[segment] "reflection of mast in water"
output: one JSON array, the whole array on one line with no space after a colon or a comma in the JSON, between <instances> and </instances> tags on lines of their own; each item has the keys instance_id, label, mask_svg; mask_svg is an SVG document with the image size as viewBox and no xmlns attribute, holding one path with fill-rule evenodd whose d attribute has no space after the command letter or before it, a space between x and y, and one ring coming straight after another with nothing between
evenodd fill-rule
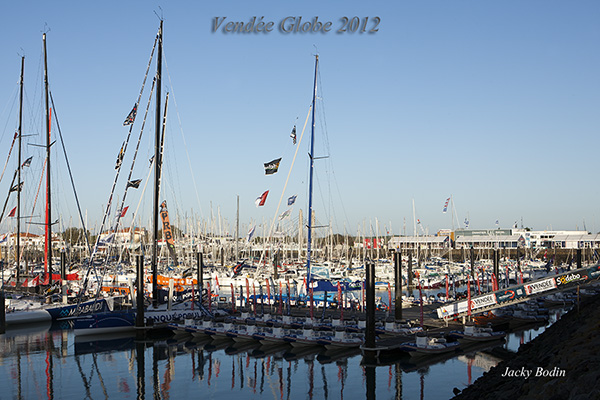
<instances>
[{"instance_id":1,"label":"reflection of mast in water","mask_svg":"<svg viewBox=\"0 0 600 400\"><path fill-rule=\"evenodd\" d=\"M80 356L76 354L75 356L75 360L79 370L84 386L86 393L86 398L91 398L90 385L82 369L79 357Z\"/></svg>"},{"instance_id":2,"label":"reflection of mast in water","mask_svg":"<svg viewBox=\"0 0 600 400\"><path fill-rule=\"evenodd\" d=\"M369 400L375 400L376 376L376 367L372 366L366 366L364 367L366 378L366 398Z\"/></svg>"},{"instance_id":3,"label":"reflection of mast in water","mask_svg":"<svg viewBox=\"0 0 600 400\"><path fill-rule=\"evenodd\" d=\"M153 392L155 396L155 399L158 394L159 394L160 388L160 381L158 373L158 358L157 347L153 345L152 350L153 348L152 356L153 354L153 373L152 377L153 381Z\"/></svg>"},{"instance_id":4,"label":"reflection of mast in water","mask_svg":"<svg viewBox=\"0 0 600 400\"><path fill-rule=\"evenodd\" d=\"M260 389L260 393L262 394L264 389L265 373L265 362L264 358L262 359L261 360L261 378Z\"/></svg>"},{"instance_id":5,"label":"reflection of mast in water","mask_svg":"<svg viewBox=\"0 0 600 400\"><path fill-rule=\"evenodd\" d=\"M280 398L283 399L283 384L284 386L283 380L282 367L278 365L277 367L278 379L280 395Z\"/></svg>"},{"instance_id":6,"label":"reflection of mast in water","mask_svg":"<svg viewBox=\"0 0 600 400\"><path fill-rule=\"evenodd\" d=\"M396 395L395 399L397 400L401 400L402 398L402 371L399 364L395 364L396 380Z\"/></svg>"},{"instance_id":7,"label":"reflection of mast in water","mask_svg":"<svg viewBox=\"0 0 600 400\"><path fill-rule=\"evenodd\" d=\"M292 384L291 377L291 372L292 374L291 367L291 362L288 362L287 375L287 396L288 400L290 398L291 390L291 382Z\"/></svg>"},{"instance_id":8,"label":"reflection of mast in water","mask_svg":"<svg viewBox=\"0 0 600 400\"><path fill-rule=\"evenodd\" d=\"M137 399L144 399L145 397L145 351L143 342L137 342L136 345L137 374ZM89 394L89 388L86 387L88 393L88 397L91 398Z\"/></svg>"},{"instance_id":9,"label":"reflection of mast in water","mask_svg":"<svg viewBox=\"0 0 600 400\"><path fill-rule=\"evenodd\" d=\"M46 386L48 399L53 399L53 360L52 355L53 343L52 338L50 334L45 337L47 338L46 361L46 368L45 373L46 371L47 382Z\"/></svg>"},{"instance_id":10,"label":"reflection of mast in water","mask_svg":"<svg viewBox=\"0 0 600 400\"><path fill-rule=\"evenodd\" d=\"M232 363L232 372L231 385L231 389L234 389L235 385L235 360L233 360ZM235 355L235 358L236 356L239 360L239 355Z\"/></svg>"},{"instance_id":11,"label":"reflection of mast in water","mask_svg":"<svg viewBox=\"0 0 600 400\"><path fill-rule=\"evenodd\" d=\"M308 395L309 399L313 399L314 379L313 371L314 367L314 363L313 360L307 360L308 366L309 387Z\"/></svg>"},{"instance_id":12,"label":"reflection of mast in water","mask_svg":"<svg viewBox=\"0 0 600 400\"><path fill-rule=\"evenodd\" d=\"M212 353L209 352L208 357L208 377L207 382L208 386L210 386L210 382L212 375Z\"/></svg>"},{"instance_id":13,"label":"reflection of mast in water","mask_svg":"<svg viewBox=\"0 0 600 400\"><path fill-rule=\"evenodd\" d=\"M240 388L243 388L244 386L244 379L243 368L242 357L238 357L238 361L240 374Z\"/></svg>"},{"instance_id":14,"label":"reflection of mast in water","mask_svg":"<svg viewBox=\"0 0 600 400\"><path fill-rule=\"evenodd\" d=\"M325 370L325 365L320 366L322 367L322 372L323 382L324 398L327 399L328 397L328 385Z\"/></svg>"},{"instance_id":15,"label":"reflection of mast in water","mask_svg":"<svg viewBox=\"0 0 600 400\"><path fill-rule=\"evenodd\" d=\"M468 358L467 366L468 368L468 386L470 386L472 382L472 367L474 360L473 358Z\"/></svg>"},{"instance_id":16,"label":"reflection of mast in water","mask_svg":"<svg viewBox=\"0 0 600 400\"><path fill-rule=\"evenodd\" d=\"M199 373L199 377L201 381L204 379L204 367L206 363L206 360L204 354L204 352L201 348L198 352L198 363L197 372Z\"/></svg>"},{"instance_id":17,"label":"reflection of mast in water","mask_svg":"<svg viewBox=\"0 0 600 400\"><path fill-rule=\"evenodd\" d=\"M257 375L257 366L258 360L255 359L254 364L254 377L252 383L253 393L256 393Z\"/></svg>"},{"instance_id":18,"label":"reflection of mast in water","mask_svg":"<svg viewBox=\"0 0 600 400\"><path fill-rule=\"evenodd\" d=\"M423 400L424 398L424 382L425 370L421 370L419 371L420 375L420 399Z\"/></svg>"}]
</instances>

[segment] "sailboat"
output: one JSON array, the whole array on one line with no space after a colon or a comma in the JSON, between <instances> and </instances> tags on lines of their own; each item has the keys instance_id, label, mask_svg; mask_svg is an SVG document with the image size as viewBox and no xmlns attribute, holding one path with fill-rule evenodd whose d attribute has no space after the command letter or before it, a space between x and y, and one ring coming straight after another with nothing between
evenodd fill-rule
<instances>
[{"instance_id":1,"label":"sailboat","mask_svg":"<svg viewBox=\"0 0 600 400\"><path fill-rule=\"evenodd\" d=\"M62 317L67 317L75 314L83 315L112 309L112 303L104 299L95 299L75 304L66 304L66 296L62 304L44 304L31 300L13 301L9 302L6 318L6 325L55 320ZM46 138L46 183L45 230L44 285L50 287L57 274L53 274L52 267L52 248L51 243L52 231L51 212L50 151L51 146L50 129L51 123L50 102L51 96L49 92L46 41L46 33L43 34L45 102ZM20 96L19 121L17 134L18 142L18 169L14 172L18 182L16 187L17 197L16 217L17 221L16 248L16 286L20 286L20 264L22 255L20 243L21 197L21 170L27 164L21 162L22 114L24 71L24 56L21 63Z\"/></svg>"},{"instance_id":2,"label":"sailboat","mask_svg":"<svg viewBox=\"0 0 600 400\"><path fill-rule=\"evenodd\" d=\"M74 318L70 322L76 336L91 335L130 330L134 330L137 325L141 325L139 318L147 325L157 323L167 323L175 320L200 318L210 313L199 303L193 308L194 302L184 302L173 308L158 304L158 227L160 182L162 163L162 146L164 142L164 128L166 121L168 94L165 102L164 115L161 122L162 111L161 106L162 44L163 22L161 19L156 41L158 46L156 78L155 153L153 159L155 168L154 175L153 218L152 267L152 305L144 309L143 304L138 304L136 309L129 309L111 312L96 313L92 315ZM143 266L137 271L138 288L142 288L141 282L144 282ZM166 214L166 203L163 202L164 211Z\"/></svg>"}]
</instances>

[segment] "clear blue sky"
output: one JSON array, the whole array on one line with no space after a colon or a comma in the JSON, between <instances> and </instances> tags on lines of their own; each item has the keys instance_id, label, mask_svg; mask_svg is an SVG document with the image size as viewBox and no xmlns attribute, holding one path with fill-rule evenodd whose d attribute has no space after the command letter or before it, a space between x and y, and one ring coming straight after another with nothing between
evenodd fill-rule
<instances>
[{"instance_id":1,"label":"clear blue sky","mask_svg":"<svg viewBox=\"0 0 600 400\"><path fill-rule=\"evenodd\" d=\"M162 92L170 91L163 198L168 200L172 223L182 225L196 219L224 218L221 229L233 232L237 194L240 198L241 236L251 223L271 224L295 151L288 134L296 122L299 136L312 97L315 45L320 56L320 95L315 156L327 155L331 158L317 162L314 202L319 224L331 223L335 232L374 234L377 219L380 233L385 230L413 232L413 198L417 216L429 233L452 226L450 213L441 213L445 200L452 195L459 223L468 216L471 228L510 228L516 221L534 229L576 229L600 230L600 191L596 178L600 123L600 3L596 1L311 1L253 1L89 2L12 1L3 7L0 29L0 129L0 161L3 168L16 126L20 54L26 55L26 133L36 134L23 142L42 142L41 90L42 31L48 30L49 79L80 199L91 229L98 228L114 177L115 158L128 131L122 124L138 95L159 21L154 12L164 15L165 76ZM290 231L301 207L307 216L308 134L303 138L284 198L298 194L291 218L281 223ZM78 224L62 156L55 161L56 209L65 226ZM248 23L253 16L276 23L273 32L245 34L212 31L215 16ZM43 161L40 149L25 145L24 158L35 155L31 168L25 172L24 215L30 215ZM277 27L288 15L334 23L329 33L281 33ZM146 178L154 131L154 109L152 105L133 178ZM369 17L368 31L377 15L382 19L375 34L337 33L343 17ZM115 196L121 198L146 102L143 98ZM3 203L17 162L12 158L0 186ZM262 163L283 157L278 174L265 176ZM140 198L141 189L128 192L128 224ZM147 226L151 197L148 191L138 212ZM264 190L271 190L265 207L256 208L253 202ZM11 229L9 223L2 223L1 232ZM285 198L277 214L286 210ZM6 211L15 206L12 198Z\"/></svg>"}]
</instances>

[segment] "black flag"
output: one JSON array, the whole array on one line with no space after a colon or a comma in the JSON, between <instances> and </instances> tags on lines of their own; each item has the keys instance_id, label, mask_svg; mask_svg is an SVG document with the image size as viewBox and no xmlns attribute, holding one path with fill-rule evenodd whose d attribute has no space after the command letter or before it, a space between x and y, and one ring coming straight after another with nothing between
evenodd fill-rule
<instances>
[{"instance_id":1,"label":"black flag","mask_svg":"<svg viewBox=\"0 0 600 400\"><path fill-rule=\"evenodd\" d=\"M276 173L278 169L280 162L282 158L279 158L267 163L264 163L265 173L267 175Z\"/></svg>"},{"instance_id":2,"label":"black flag","mask_svg":"<svg viewBox=\"0 0 600 400\"><path fill-rule=\"evenodd\" d=\"M123 124L124 126L133 124L137 113L137 103L136 103L131 111L128 115Z\"/></svg>"},{"instance_id":3,"label":"black flag","mask_svg":"<svg viewBox=\"0 0 600 400\"><path fill-rule=\"evenodd\" d=\"M116 162L115 170L119 169L120 165L121 166L124 156L124 147L125 143L123 143L123 144L118 155Z\"/></svg>"},{"instance_id":4,"label":"black flag","mask_svg":"<svg viewBox=\"0 0 600 400\"><path fill-rule=\"evenodd\" d=\"M126 188L132 187L134 188L138 188L141 182L141 179L137 179L128 182Z\"/></svg>"},{"instance_id":5,"label":"black flag","mask_svg":"<svg viewBox=\"0 0 600 400\"><path fill-rule=\"evenodd\" d=\"M23 162L22 167L29 167L31 163L33 156L30 157Z\"/></svg>"},{"instance_id":6,"label":"black flag","mask_svg":"<svg viewBox=\"0 0 600 400\"><path fill-rule=\"evenodd\" d=\"M296 125L294 125L294 126L290 135L290 136L293 140L293 143L295 146L296 142Z\"/></svg>"}]
</instances>

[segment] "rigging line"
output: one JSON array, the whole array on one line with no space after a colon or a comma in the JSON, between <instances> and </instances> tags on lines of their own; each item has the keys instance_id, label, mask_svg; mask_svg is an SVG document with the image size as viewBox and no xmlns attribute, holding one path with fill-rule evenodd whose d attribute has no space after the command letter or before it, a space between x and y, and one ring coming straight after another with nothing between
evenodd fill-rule
<instances>
[{"instance_id":1,"label":"rigging line","mask_svg":"<svg viewBox=\"0 0 600 400\"><path fill-rule=\"evenodd\" d=\"M65 158L66 164L69 174L70 179L74 194L81 223L85 231L86 229L85 222L82 215L80 203L78 197L76 190L70 165L67 155L66 149L60 126L56 109L53 99L52 92L50 92L50 97L52 105L54 112L54 118L56 122L57 127L60 138L63 151ZM89 251L91 251L91 247L86 235L86 243Z\"/></svg>"},{"instance_id":2,"label":"rigging line","mask_svg":"<svg viewBox=\"0 0 600 400\"><path fill-rule=\"evenodd\" d=\"M312 108L312 104L309 108L307 116L300 136L292 162L290 166L284 187L281 194L275 214L270 227L268 238L268 242L270 241L273 230L273 225L274 227L275 220L278 216L278 212L287 187L288 182L297 156L308 121L311 114ZM261 257L260 262L262 263L265 252L264 248Z\"/></svg>"},{"instance_id":3,"label":"rigging line","mask_svg":"<svg viewBox=\"0 0 600 400\"><path fill-rule=\"evenodd\" d=\"M204 218L202 207L200 201L197 184L195 179L195 175L193 171L190 156L188 151L188 147L183 130L180 115L178 110L178 106L176 100L173 86L171 81L171 77L169 72L166 54L163 48L163 58L165 63L165 67L167 71L167 76L169 80L169 84L173 93L173 101L175 105L176 113L180 129L181 134L184 144L185 151L192 178L193 183L195 192L196 195L201 217Z\"/></svg>"},{"instance_id":4,"label":"rigging line","mask_svg":"<svg viewBox=\"0 0 600 400\"><path fill-rule=\"evenodd\" d=\"M46 168L46 160L45 158L44 162L41 175L40 180L34 201L31 214L32 214L27 225L27 234L29 234L31 225L32 225L32 220L34 216L35 209L37 202L42 183L44 181L44 177ZM22 258L23 254L21 254Z\"/></svg>"},{"instance_id":5,"label":"rigging line","mask_svg":"<svg viewBox=\"0 0 600 400\"><path fill-rule=\"evenodd\" d=\"M95 255L97 251L99 240L111 207L113 195L120 172L122 163L118 165L117 170L107 205L106 211L105 211L98 236L92 252L90 256L89 264L92 264ZM150 68L153 57L154 52L160 35L160 29L159 27L152 49L145 74L137 101L135 104L137 106L141 100L142 95ZM134 124L133 122L129 127L127 138L123 148L123 154L125 153L127 146Z\"/></svg>"},{"instance_id":6,"label":"rigging line","mask_svg":"<svg viewBox=\"0 0 600 400\"><path fill-rule=\"evenodd\" d=\"M127 179L126 187L123 196L119 210L123 210L129 186L129 183L131 179L135 164L142 136L144 130L147 117L151 103L152 97L156 82L156 77L154 77L148 99L148 101L138 139L134 153L130 170ZM114 230L116 232L120 224L121 214L118 214L116 221Z\"/></svg>"},{"instance_id":7,"label":"rigging line","mask_svg":"<svg viewBox=\"0 0 600 400\"><path fill-rule=\"evenodd\" d=\"M20 85L20 80L18 80L16 85L12 94L11 97L13 100L11 104L10 102L10 111L6 114L8 115L12 114L12 111L18 99L18 93ZM4 127L2 136L0 138L0 142L4 139L5 133L7 130L7 128L10 118L6 118L6 122ZM0 118L4 118L4 116L6 112L9 105L8 101L1 115L0 114ZM17 121L16 126L18 123Z\"/></svg>"},{"instance_id":8,"label":"rigging line","mask_svg":"<svg viewBox=\"0 0 600 400\"><path fill-rule=\"evenodd\" d=\"M7 166L10 159L11 153L14 146L16 140L18 136L18 134L19 133L15 132L11 146L8 153L7 159L4 166L3 170L0 176L0 182L1 182L5 172Z\"/></svg>"},{"instance_id":9,"label":"rigging line","mask_svg":"<svg viewBox=\"0 0 600 400\"><path fill-rule=\"evenodd\" d=\"M132 222L131 223L132 227L135 227L135 221L138 216L138 211L140 207L148 184L150 180L150 176L152 172L152 168L154 164L154 159L149 169L141 195L137 206L132 218Z\"/></svg>"}]
</instances>

